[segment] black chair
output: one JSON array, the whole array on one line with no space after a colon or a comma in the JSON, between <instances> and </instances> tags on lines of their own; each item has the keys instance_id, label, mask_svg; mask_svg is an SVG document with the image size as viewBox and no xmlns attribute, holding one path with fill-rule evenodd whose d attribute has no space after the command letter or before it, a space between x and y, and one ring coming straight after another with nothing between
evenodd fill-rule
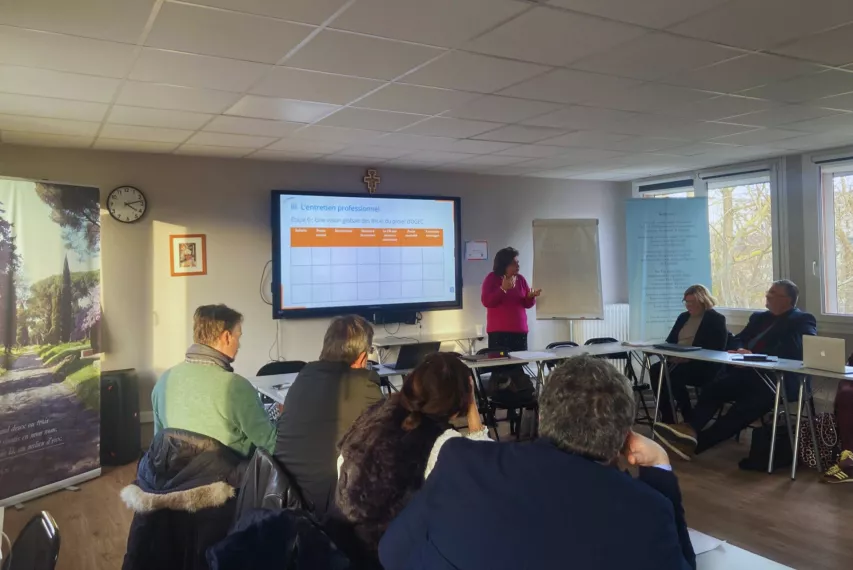
<instances>
[{"instance_id":1,"label":"black chair","mask_svg":"<svg viewBox=\"0 0 853 570\"><path fill-rule=\"evenodd\" d=\"M578 347L579 345L572 341L558 341L550 343L546 346L546 350L551 350L561 348L567 348ZM550 373L553 369L561 363L565 359L556 359L543 362L543 364L546 368L546 371Z\"/></svg>"},{"instance_id":2,"label":"black chair","mask_svg":"<svg viewBox=\"0 0 853 570\"><path fill-rule=\"evenodd\" d=\"M43 511L39 514L34 516L25 526L14 543L10 554L2 566L2 570L54 570L58 558L60 547L60 536L58 527L52 516L47 511Z\"/></svg>"},{"instance_id":3,"label":"black chair","mask_svg":"<svg viewBox=\"0 0 853 570\"><path fill-rule=\"evenodd\" d=\"M643 417L637 419L637 423L644 423L651 426L654 421L646 401L644 391L651 391L651 385L646 382L641 383L637 376L633 365L634 359L638 359L633 353L627 352L622 352L598 357L607 360L625 362L621 367L624 374L632 383L632 389L635 394L637 399L637 415L642 406L644 413ZM617 339L610 337L596 337L588 340L583 344L586 346L591 345L617 343ZM643 362L639 361L640 368L643 368ZM618 369L620 366L614 362Z\"/></svg>"},{"instance_id":4,"label":"black chair","mask_svg":"<svg viewBox=\"0 0 853 570\"><path fill-rule=\"evenodd\" d=\"M304 361L275 361L266 364L259 369L256 376L264 376L284 374L299 373L306 364Z\"/></svg>"},{"instance_id":5,"label":"black chair","mask_svg":"<svg viewBox=\"0 0 853 570\"><path fill-rule=\"evenodd\" d=\"M499 421L507 421L510 425L510 433L516 436L516 440L520 440L522 415L524 410L532 411L537 423L539 408L538 399L534 389L529 398L512 398L503 399L499 395L489 396L483 381L483 376L503 372L508 372L508 366L497 366L478 369L474 370L475 384L475 394L480 412L483 416L486 427L494 430L496 440L500 441L496 411L501 410L506 411L506 419ZM493 354L500 355L508 354L509 350L499 347L478 349L477 355ZM535 427L533 437L535 437L538 430Z\"/></svg>"}]
</instances>

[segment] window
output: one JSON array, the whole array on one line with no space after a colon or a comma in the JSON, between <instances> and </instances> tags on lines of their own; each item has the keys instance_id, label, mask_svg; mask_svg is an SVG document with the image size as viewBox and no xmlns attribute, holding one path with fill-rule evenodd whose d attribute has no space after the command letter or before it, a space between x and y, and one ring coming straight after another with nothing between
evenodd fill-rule
<instances>
[{"instance_id":1,"label":"window","mask_svg":"<svg viewBox=\"0 0 853 570\"><path fill-rule=\"evenodd\" d=\"M769 173L747 178L727 178L708 182L709 224L711 256L712 290L720 306L729 308L760 309L765 305L764 295L774 276L773 231L771 200L771 186Z\"/></svg>"},{"instance_id":2,"label":"window","mask_svg":"<svg viewBox=\"0 0 853 570\"><path fill-rule=\"evenodd\" d=\"M853 315L853 162L839 164L835 163L821 168L821 206L822 210L821 239L821 253L823 276L823 312L826 314Z\"/></svg>"},{"instance_id":3,"label":"window","mask_svg":"<svg viewBox=\"0 0 853 570\"><path fill-rule=\"evenodd\" d=\"M691 198L695 197L695 191L691 188L690 190L684 191L662 192L653 193L649 193L643 194L643 198Z\"/></svg>"}]
</instances>

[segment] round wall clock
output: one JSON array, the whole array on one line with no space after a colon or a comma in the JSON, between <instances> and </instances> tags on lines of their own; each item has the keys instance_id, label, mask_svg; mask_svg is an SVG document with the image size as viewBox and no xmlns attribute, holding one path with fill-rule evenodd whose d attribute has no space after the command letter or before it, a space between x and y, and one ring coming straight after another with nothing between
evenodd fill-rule
<instances>
[{"instance_id":1,"label":"round wall clock","mask_svg":"<svg viewBox=\"0 0 853 570\"><path fill-rule=\"evenodd\" d=\"M109 195L107 199L107 207L110 214L115 220L124 223L132 223L137 221L142 218L147 208L147 200L140 190L131 186L122 186L113 190Z\"/></svg>"}]
</instances>

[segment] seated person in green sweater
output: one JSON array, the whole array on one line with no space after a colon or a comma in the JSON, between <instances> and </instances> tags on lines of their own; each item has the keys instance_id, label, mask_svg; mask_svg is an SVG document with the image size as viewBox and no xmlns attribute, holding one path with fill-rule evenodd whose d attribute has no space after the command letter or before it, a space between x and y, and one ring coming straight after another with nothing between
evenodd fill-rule
<instances>
[{"instance_id":1,"label":"seated person in green sweater","mask_svg":"<svg viewBox=\"0 0 853 570\"><path fill-rule=\"evenodd\" d=\"M253 446L273 451L276 437L275 427L269 420L256 391L246 379L234 372L231 365L240 347L243 315L223 304L199 306L194 315L194 344L187 351L185 361L166 371L158 380L152 393L155 434L163 429L172 428L190 431L215 439L246 457L253 453Z\"/></svg>"},{"instance_id":2,"label":"seated person in green sweater","mask_svg":"<svg viewBox=\"0 0 853 570\"><path fill-rule=\"evenodd\" d=\"M370 324L361 316L349 315L333 319L325 335L319 360L308 364L301 370L287 393L282 414L278 421L275 457L294 477L304 497L313 504L316 516L322 517L333 503L337 480L337 443L364 410L382 399L379 377L375 371L366 369L368 353L372 344L373 330Z\"/></svg>"}]
</instances>

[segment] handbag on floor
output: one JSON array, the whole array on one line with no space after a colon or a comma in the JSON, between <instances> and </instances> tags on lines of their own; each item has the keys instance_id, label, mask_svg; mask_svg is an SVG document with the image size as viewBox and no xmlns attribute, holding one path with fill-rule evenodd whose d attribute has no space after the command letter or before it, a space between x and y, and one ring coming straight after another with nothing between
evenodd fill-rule
<instances>
[{"instance_id":1,"label":"handbag on floor","mask_svg":"<svg viewBox=\"0 0 853 570\"><path fill-rule=\"evenodd\" d=\"M815 422L815 433L817 441L817 445L822 467L826 469L835 464L840 453L838 431L834 413L816 413ZM804 418L800 427L800 440L798 454L801 464L817 470L817 462L808 422L808 418Z\"/></svg>"}]
</instances>

